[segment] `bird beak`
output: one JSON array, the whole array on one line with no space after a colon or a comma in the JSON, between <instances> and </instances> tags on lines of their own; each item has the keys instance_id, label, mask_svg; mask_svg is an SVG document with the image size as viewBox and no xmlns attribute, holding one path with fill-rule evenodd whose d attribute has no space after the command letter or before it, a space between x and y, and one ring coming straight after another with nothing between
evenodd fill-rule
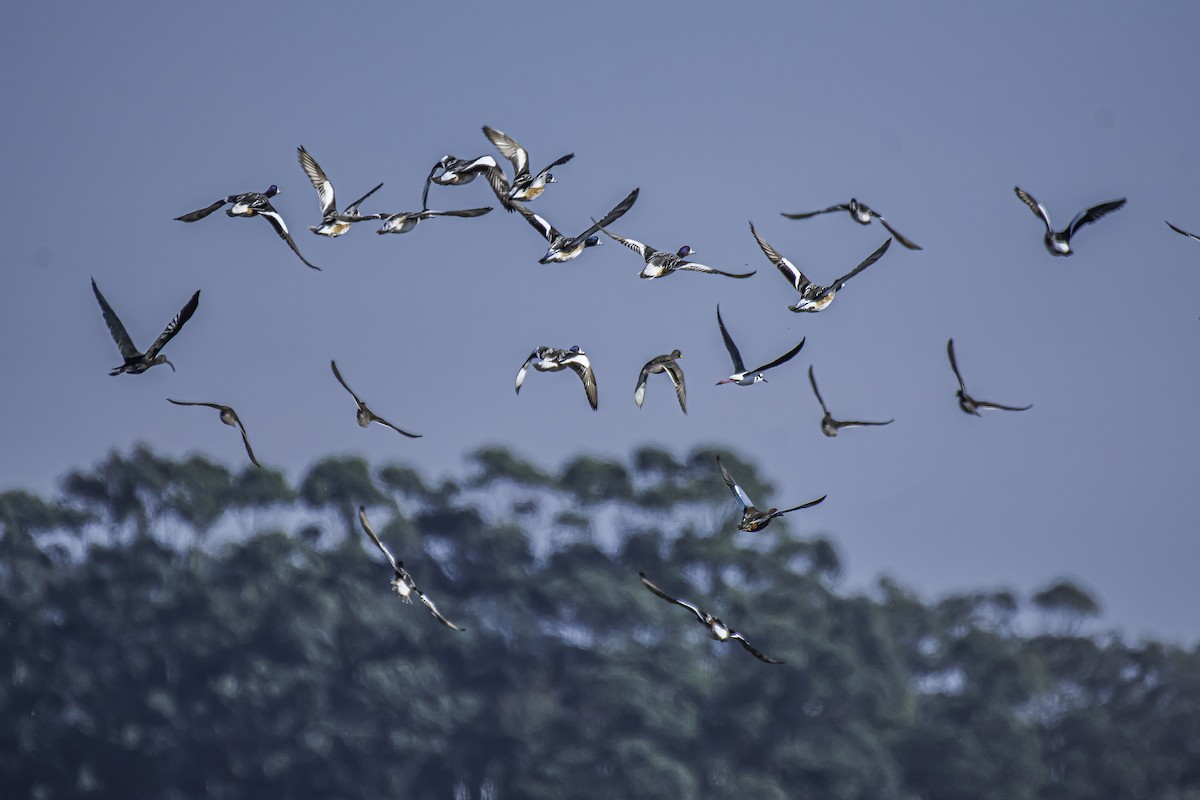
<instances>
[{"instance_id":1,"label":"bird beak","mask_svg":"<svg viewBox=\"0 0 1200 800\"><path fill-rule=\"evenodd\" d=\"M175 372L176 370L172 362L164 358L164 363L171 367L172 371Z\"/></svg>"}]
</instances>

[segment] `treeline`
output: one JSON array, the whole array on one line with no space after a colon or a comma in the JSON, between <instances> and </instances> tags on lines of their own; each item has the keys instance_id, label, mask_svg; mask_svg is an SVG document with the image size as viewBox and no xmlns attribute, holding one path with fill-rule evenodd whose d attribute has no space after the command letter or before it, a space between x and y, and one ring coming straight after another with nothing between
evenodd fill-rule
<instances>
[{"instance_id":1,"label":"treeline","mask_svg":"<svg viewBox=\"0 0 1200 800\"><path fill-rule=\"evenodd\" d=\"M552 475L498 448L479 451L462 480L432 484L410 467L334 457L316 464L295 487L277 472L249 468L237 474L201 458L176 462L139 448L65 477L54 499L11 490L0 497L0 795L13 798L479 798L483 800L805 798L1059 800L1200 798L1200 650L1078 633L1096 603L1071 584L1054 585L1027 602L1004 591L954 595L929 605L887 579L866 594L838 592L839 558L829 540L796 538L779 519L761 534L733 534L734 507L707 448L680 460L662 449L641 449L625 464L582 456ZM420 604L404 605L388 588L392 570L356 526L358 505L364 504L383 540L462 633L443 628ZM688 612L650 595L636 577L640 569L666 589L725 619L784 666L763 665L734 643L714 643ZM752 497L772 495L751 464L721 453ZM1016 621L1031 608L1043 616L1042 634L1022 633Z\"/></svg>"}]
</instances>

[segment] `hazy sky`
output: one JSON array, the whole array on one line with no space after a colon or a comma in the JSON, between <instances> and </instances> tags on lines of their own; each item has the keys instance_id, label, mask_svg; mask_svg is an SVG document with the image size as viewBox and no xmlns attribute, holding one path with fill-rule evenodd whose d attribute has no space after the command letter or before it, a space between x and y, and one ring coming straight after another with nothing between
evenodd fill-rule
<instances>
[{"instance_id":1,"label":"hazy sky","mask_svg":"<svg viewBox=\"0 0 1200 800\"><path fill-rule=\"evenodd\" d=\"M238 436L210 414L169 405L164 398L224 402L238 409L261 460L297 477L319 457L345 452L456 476L470 451L497 442L548 468L581 451L624 457L648 441L682 454L701 442L728 445L759 461L778 492L760 505L791 505L828 492L827 502L790 518L794 533L830 535L842 551L852 587L888 573L928 598L950 590L1007 587L1026 593L1064 575L1095 591L1105 610L1101 626L1192 642L1200 635L1200 496L1196 454L1200 436L1200 243L1171 233L1163 220L1200 232L1195 40L1200 8L1191 3L1033 2L1000 3L682 4L249 4L14 5L0 33L5 88L4 167L0 374L0 487L52 491L62 473L143 441L174 458L196 451L239 468L245 459ZM518 215L430 220L404 236L376 236L368 223L333 241L311 235L318 201L295 157L302 143L329 173L343 204L383 180L364 212L419 209L423 178L440 155L496 155L480 125L505 130L529 149L534 168L574 151L534 210L574 234L638 186L641 199L613 230L665 250L691 244L698 260L729 271L759 270L747 281L686 273L643 282L638 256L610 241L565 265L539 266L546 245ZM817 316L788 312L796 294L757 249L746 222L819 283L838 277L880 245L887 234L838 214L792 222L779 212L815 210L856 196L926 249L893 248ZM90 290L93 275L139 345L146 346L197 288L200 310L166 352L178 368L109 378L119 359ZM172 218L229 194L272 185L299 247L323 272L307 270L262 221L214 216L188 226ZM1015 183L1035 194L1061 226L1084 206L1126 195L1128 207L1082 231L1073 258L1053 258L1043 249L1041 225L1012 193ZM596 366L601 408L593 414L572 374L532 374L517 398L512 379L536 345L583 346ZM714 319L717 303L748 364L762 363L807 337L803 353L755 387L713 386L732 371ZM683 350L690 414L682 416L665 377L653 376L642 411L631 398L641 364L676 347ZM981 398L1035 408L976 419L958 411L945 345L952 335L969 389ZM805 371L812 364L835 416L897 422L825 439ZM329 373L330 358L375 411L424 439L355 426L353 403ZM461 188L431 188L430 206L443 209L497 204L483 180Z\"/></svg>"}]
</instances>

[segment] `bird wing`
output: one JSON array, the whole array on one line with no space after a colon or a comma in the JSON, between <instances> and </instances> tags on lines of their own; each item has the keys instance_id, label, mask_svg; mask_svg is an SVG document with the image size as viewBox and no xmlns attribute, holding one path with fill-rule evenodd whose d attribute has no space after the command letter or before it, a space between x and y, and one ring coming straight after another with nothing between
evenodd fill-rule
<instances>
[{"instance_id":1,"label":"bird wing","mask_svg":"<svg viewBox=\"0 0 1200 800\"><path fill-rule=\"evenodd\" d=\"M975 405L980 408L987 408L1014 411L1022 411L1032 409L1032 404L1022 407L1016 407L999 404L985 401L975 400Z\"/></svg>"},{"instance_id":2,"label":"bird wing","mask_svg":"<svg viewBox=\"0 0 1200 800\"><path fill-rule=\"evenodd\" d=\"M692 612L703 624L708 624L704 614L699 608L686 602L677 599L667 594L648 579L643 572L639 572L639 577L646 588L659 597L669 602L685 608Z\"/></svg>"},{"instance_id":3,"label":"bird wing","mask_svg":"<svg viewBox=\"0 0 1200 800\"><path fill-rule=\"evenodd\" d=\"M525 379L529 366L540 357L541 352L546 348L538 347L530 354L517 373L515 384L515 391L518 395Z\"/></svg>"},{"instance_id":4,"label":"bird wing","mask_svg":"<svg viewBox=\"0 0 1200 800\"><path fill-rule=\"evenodd\" d=\"M654 361L651 361L644 365L640 372L635 389L634 396L636 405L641 408L643 404L647 381L649 373L649 368Z\"/></svg>"},{"instance_id":5,"label":"bird wing","mask_svg":"<svg viewBox=\"0 0 1200 800\"><path fill-rule=\"evenodd\" d=\"M889 238L873 253L865 259L852 270L835 281L831 288L835 291L840 291L848 280L861 272L881 258L889 248L893 240Z\"/></svg>"},{"instance_id":6,"label":"bird wing","mask_svg":"<svg viewBox=\"0 0 1200 800\"><path fill-rule=\"evenodd\" d=\"M801 342L792 349L769 363L751 370L752 373L764 372L774 367L786 362L795 356L803 347L805 343L805 338L802 338Z\"/></svg>"},{"instance_id":7,"label":"bird wing","mask_svg":"<svg viewBox=\"0 0 1200 800\"><path fill-rule=\"evenodd\" d=\"M812 388L825 414L829 413L828 409L818 389L814 374L813 368L810 364L808 374Z\"/></svg>"},{"instance_id":8,"label":"bird wing","mask_svg":"<svg viewBox=\"0 0 1200 800\"><path fill-rule=\"evenodd\" d=\"M1084 210L1075 216L1068 227L1068 236L1072 236L1082 227L1098 220L1104 216L1124 206L1126 202L1125 197L1116 200L1103 203Z\"/></svg>"},{"instance_id":9,"label":"bird wing","mask_svg":"<svg viewBox=\"0 0 1200 800\"><path fill-rule=\"evenodd\" d=\"M574 157L574 153L569 153L550 163L539 172L539 176L544 175L557 166L567 163Z\"/></svg>"},{"instance_id":10,"label":"bird wing","mask_svg":"<svg viewBox=\"0 0 1200 800\"><path fill-rule=\"evenodd\" d=\"M948 340L947 349L951 365L960 387L960 391L966 393L965 384L957 365L954 347L953 344L953 339L952 338Z\"/></svg>"},{"instance_id":11,"label":"bird wing","mask_svg":"<svg viewBox=\"0 0 1200 800\"><path fill-rule=\"evenodd\" d=\"M364 405L363 408L367 411L373 421L391 429L409 438L422 438L421 434L411 433L400 428L376 414Z\"/></svg>"},{"instance_id":12,"label":"bird wing","mask_svg":"<svg viewBox=\"0 0 1200 800\"><path fill-rule=\"evenodd\" d=\"M732 631L729 638L738 640L745 649L761 661L770 664L782 664L786 662L772 658L765 655L754 647L739 633Z\"/></svg>"},{"instance_id":13,"label":"bird wing","mask_svg":"<svg viewBox=\"0 0 1200 800\"><path fill-rule=\"evenodd\" d=\"M265 202L265 208L260 210L259 214L269 222L275 231L289 246L302 262L312 269L319 271L321 269L308 261L300 252L293 240L281 216L273 207L269 202Z\"/></svg>"},{"instance_id":14,"label":"bird wing","mask_svg":"<svg viewBox=\"0 0 1200 800\"><path fill-rule=\"evenodd\" d=\"M98 288L93 277L92 282L93 292L101 308L103 317L110 334L117 346L122 357L126 359L137 358L140 353L132 341L121 321L106 300Z\"/></svg>"},{"instance_id":15,"label":"bird wing","mask_svg":"<svg viewBox=\"0 0 1200 800\"><path fill-rule=\"evenodd\" d=\"M798 268L787 259L783 257L760 236L751 221L750 228L752 234L766 257L777 267L780 272L794 287L797 291L802 293L811 283Z\"/></svg>"},{"instance_id":16,"label":"bird wing","mask_svg":"<svg viewBox=\"0 0 1200 800\"><path fill-rule=\"evenodd\" d=\"M320 211L323 217L328 217L337 214L337 210L334 187L320 166L304 147L300 146L298 150L298 155L301 166L318 194Z\"/></svg>"},{"instance_id":17,"label":"bird wing","mask_svg":"<svg viewBox=\"0 0 1200 800\"><path fill-rule=\"evenodd\" d=\"M599 229L616 241L637 253L648 261L652 254L659 252L653 248L638 241L620 236L611 232L601 225Z\"/></svg>"},{"instance_id":18,"label":"bird wing","mask_svg":"<svg viewBox=\"0 0 1200 800\"><path fill-rule=\"evenodd\" d=\"M722 320L718 303L717 308L717 315L719 327L727 350L731 358L735 370L734 374L746 372L740 352L729 334Z\"/></svg>"},{"instance_id":19,"label":"bird wing","mask_svg":"<svg viewBox=\"0 0 1200 800\"><path fill-rule=\"evenodd\" d=\"M629 210L637 199L640 189L636 188L597 222L593 221L592 226L571 240L566 247L570 248L584 241L602 227L612 224Z\"/></svg>"},{"instance_id":20,"label":"bird wing","mask_svg":"<svg viewBox=\"0 0 1200 800\"><path fill-rule=\"evenodd\" d=\"M419 598L429 609L432 615L444 625L456 631L464 631L465 629L451 622L439 612L432 600L425 594L418 590L417 593Z\"/></svg>"},{"instance_id":21,"label":"bird wing","mask_svg":"<svg viewBox=\"0 0 1200 800\"><path fill-rule=\"evenodd\" d=\"M505 208L510 213L516 209L517 204L507 198L510 190L510 186L506 177L501 169L497 166L490 166L485 171L485 176L494 193Z\"/></svg>"},{"instance_id":22,"label":"bird wing","mask_svg":"<svg viewBox=\"0 0 1200 800\"><path fill-rule=\"evenodd\" d=\"M724 481L733 493L735 497L741 505L743 510L747 508L753 508L754 504L742 488L737 484L723 464L718 455L717 460Z\"/></svg>"},{"instance_id":23,"label":"bird wing","mask_svg":"<svg viewBox=\"0 0 1200 800\"><path fill-rule=\"evenodd\" d=\"M673 383L682 411L687 414L686 401L686 386L682 369L673 358L664 364L665 371Z\"/></svg>"},{"instance_id":24,"label":"bird wing","mask_svg":"<svg viewBox=\"0 0 1200 800\"><path fill-rule=\"evenodd\" d=\"M358 517L362 528L376 545L380 549L391 564L397 575L404 575L405 573L400 562L398 562L382 542L374 530L366 515L364 506L360 505L358 513Z\"/></svg>"},{"instance_id":25,"label":"bird wing","mask_svg":"<svg viewBox=\"0 0 1200 800\"><path fill-rule=\"evenodd\" d=\"M257 460L249 442L245 428L238 416L234 413L233 415L238 427L248 456L254 465L261 468L262 465Z\"/></svg>"},{"instance_id":26,"label":"bird wing","mask_svg":"<svg viewBox=\"0 0 1200 800\"><path fill-rule=\"evenodd\" d=\"M1200 240L1200 235L1194 234L1184 230L1176 226L1169 222L1165 222L1171 229L1180 234L1194 239Z\"/></svg>"},{"instance_id":27,"label":"bird wing","mask_svg":"<svg viewBox=\"0 0 1200 800\"><path fill-rule=\"evenodd\" d=\"M351 394L357 405L362 406L364 405L359 397L347 384L341 374L336 364L336 360L331 360L331 367L336 379L343 387L347 392Z\"/></svg>"},{"instance_id":28,"label":"bird wing","mask_svg":"<svg viewBox=\"0 0 1200 800\"><path fill-rule=\"evenodd\" d=\"M818 215L838 211L849 211L849 205L844 203L828 207L828 208L818 211L799 213L787 213L781 212L782 216L792 219L805 219Z\"/></svg>"},{"instance_id":29,"label":"bird wing","mask_svg":"<svg viewBox=\"0 0 1200 800\"><path fill-rule=\"evenodd\" d=\"M834 421L837 428L849 427L876 426L882 426L890 424L895 420L891 420L879 422L875 421Z\"/></svg>"},{"instance_id":30,"label":"bird wing","mask_svg":"<svg viewBox=\"0 0 1200 800\"><path fill-rule=\"evenodd\" d=\"M598 390L594 372L586 355L579 353L567 359L563 362L578 375L583 383L589 404L594 411L598 408Z\"/></svg>"},{"instance_id":31,"label":"bird wing","mask_svg":"<svg viewBox=\"0 0 1200 800\"><path fill-rule=\"evenodd\" d=\"M528 172L528 155L526 150L513 139L502 132L485 125L481 128L485 135L506 159L512 163L514 170L514 178Z\"/></svg>"},{"instance_id":32,"label":"bird wing","mask_svg":"<svg viewBox=\"0 0 1200 800\"><path fill-rule=\"evenodd\" d=\"M199 303L200 290L196 290L188 301L145 352L145 357L151 359L174 337L188 320L192 317Z\"/></svg>"},{"instance_id":33,"label":"bird wing","mask_svg":"<svg viewBox=\"0 0 1200 800\"><path fill-rule=\"evenodd\" d=\"M229 201L226 199L221 199L204 208L173 218L178 221L189 222L195 222L208 216L225 205Z\"/></svg>"},{"instance_id":34,"label":"bird wing","mask_svg":"<svg viewBox=\"0 0 1200 800\"><path fill-rule=\"evenodd\" d=\"M773 516L780 516L789 512L803 509L817 505L821 503L826 499L827 495L824 495L816 499L800 505L779 511Z\"/></svg>"},{"instance_id":35,"label":"bird wing","mask_svg":"<svg viewBox=\"0 0 1200 800\"><path fill-rule=\"evenodd\" d=\"M169 398L167 398L168 402L178 405L185 406L202 406L211 408L221 411L229 407L218 404L206 402L198 402L180 401Z\"/></svg>"},{"instance_id":36,"label":"bird wing","mask_svg":"<svg viewBox=\"0 0 1200 800\"><path fill-rule=\"evenodd\" d=\"M757 270L742 274L726 272L700 263L685 260L681 260L674 265L674 269L685 271L694 271L711 274L717 274L733 278L748 278L755 274Z\"/></svg>"},{"instance_id":37,"label":"bird wing","mask_svg":"<svg viewBox=\"0 0 1200 800\"><path fill-rule=\"evenodd\" d=\"M377 191L384 186L381 182L365 194L351 203L345 210L344 215L349 216L359 216L358 209L361 203L367 199ZM372 215L368 218L374 219L378 219L381 215Z\"/></svg>"},{"instance_id":38,"label":"bird wing","mask_svg":"<svg viewBox=\"0 0 1200 800\"><path fill-rule=\"evenodd\" d=\"M535 213L528 210L523 204L514 202L510 204L516 210L544 237L547 242L552 242L556 239L561 238L559 231L545 219ZM509 201L504 201L507 207Z\"/></svg>"},{"instance_id":39,"label":"bird wing","mask_svg":"<svg viewBox=\"0 0 1200 800\"><path fill-rule=\"evenodd\" d=\"M1048 232L1052 230L1051 224L1048 212L1044 206L1037 201L1034 197L1024 190L1019 187L1014 187L1014 190L1017 195L1033 212L1037 216L1043 221Z\"/></svg>"},{"instance_id":40,"label":"bird wing","mask_svg":"<svg viewBox=\"0 0 1200 800\"><path fill-rule=\"evenodd\" d=\"M444 216L448 216L469 218L481 216L493 210L493 206L467 209L443 211L432 211L426 210L421 213L426 217Z\"/></svg>"},{"instance_id":41,"label":"bird wing","mask_svg":"<svg viewBox=\"0 0 1200 800\"><path fill-rule=\"evenodd\" d=\"M900 244L910 250L921 250L924 249L912 241L895 230L884 218L873 211L870 212Z\"/></svg>"}]
</instances>

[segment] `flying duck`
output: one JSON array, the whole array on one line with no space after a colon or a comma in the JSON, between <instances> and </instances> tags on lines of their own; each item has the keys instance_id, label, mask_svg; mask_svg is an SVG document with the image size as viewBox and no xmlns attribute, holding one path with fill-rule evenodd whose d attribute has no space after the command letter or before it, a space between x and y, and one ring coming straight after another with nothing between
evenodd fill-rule
<instances>
[{"instance_id":1,"label":"flying duck","mask_svg":"<svg viewBox=\"0 0 1200 800\"><path fill-rule=\"evenodd\" d=\"M510 186L500 170L487 173L494 190L504 206L510 212L515 210L514 201L531 201L543 193L547 184L557 182L550 170L571 160L575 154L570 153L557 159L533 176L530 171L527 151L513 139L502 132L485 125L481 128L484 133L501 154L513 164L514 178Z\"/></svg>"},{"instance_id":2,"label":"flying duck","mask_svg":"<svg viewBox=\"0 0 1200 800\"><path fill-rule=\"evenodd\" d=\"M175 372L173 364L160 352L192 316L198 306L200 290L195 291L189 300L158 337L144 353L139 351L131 339L121 321L98 288L93 278L91 283L94 294L100 306L105 323L124 360L123 364L112 369L109 374L115 376L123 373L140 374L157 365L165 363Z\"/></svg>"},{"instance_id":3,"label":"flying duck","mask_svg":"<svg viewBox=\"0 0 1200 800\"><path fill-rule=\"evenodd\" d=\"M902 245L911 250L921 250L922 248L895 230L883 217L863 203L862 204L853 197L849 202L836 205L817 211L801 213L781 213L785 217L791 219L806 219L818 215L846 210L854 220L862 225L868 225L873 218L878 220L892 236Z\"/></svg>"},{"instance_id":4,"label":"flying duck","mask_svg":"<svg viewBox=\"0 0 1200 800\"><path fill-rule=\"evenodd\" d=\"M414 592L422 603L426 605L434 617L445 626L460 632L466 630L451 622L440 613L431 599L418 589L410 574L404 569L402 561L397 561L380 539L371 525L366 515L364 507L360 505L358 515L359 520L363 529L374 543L383 553L390 563L394 571L394 577L391 582L392 589L405 602L411 604L411 596Z\"/></svg>"},{"instance_id":5,"label":"flying duck","mask_svg":"<svg viewBox=\"0 0 1200 800\"><path fill-rule=\"evenodd\" d=\"M330 237L336 237L348 232L352 223L377 218L375 215L363 216L358 213L359 205L383 186L382 182L352 203L340 214L337 208L334 187L320 166L304 147L300 146L297 151L301 165L317 192L322 216L322 223L318 226L310 226L309 230L315 234Z\"/></svg>"},{"instance_id":6,"label":"flying duck","mask_svg":"<svg viewBox=\"0 0 1200 800\"><path fill-rule=\"evenodd\" d=\"M873 253L852 270L838 279L828 286L814 284L791 262L783 257L760 236L751 221L750 229L755 239L766 256L797 291L800 295L800 299L788 309L794 312L818 312L826 308L833 300L837 292L843 288L846 282L877 261L889 249L892 239L888 239Z\"/></svg>"},{"instance_id":7,"label":"flying duck","mask_svg":"<svg viewBox=\"0 0 1200 800\"><path fill-rule=\"evenodd\" d=\"M639 572L640 580L652 593L669 602L678 605L691 611L701 623L707 627L710 635L714 640L723 641L736 640L749 652L761 661L770 664L781 664L786 662L766 656L755 648L739 633L735 631L719 619L691 604L677 599L667 594L649 580L643 572Z\"/></svg>"},{"instance_id":8,"label":"flying duck","mask_svg":"<svg viewBox=\"0 0 1200 800\"><path fill-rule=\"evenodd\" d=\"M167 398L168 402L183 406L202 406L218 410L220 420L225 424L239 428L246 451L252 463L257 467L261 467L254 454L248 439L246 431L238 416L232 407L215 403L203 402L187 402Z\"/></svg>"},{"instance_id":9,"label":"flying duck","mask_svg":"<svg viewBox=\"0 0 1200 800\"><path fill-rule=\"evenodd\" d=\"M739 351L727 330L722 320L718 303L717 308L718 323L727 350L732 360L735 371L732 375L725 379L718 381L716 385L733 383L744 386L748 386L758 382L766 382L764 372L786 362L795 356L805 344L805 338L791 350L769 363L751 370L746 369Z\"/></svg>"},{"instance_id":10,"label":"flying duck","mask_svg":"<svg viewBox=\"0 0 1200 800\"><path fill-rule=\"evenodd\" d=\"M519 370L515 383L515 390L518 396L528 369L532 365L538 372L555 372L567 368L571 369L581 378L590 407L595 411L598 406L598 391L594 372L585 352L577 346L573 346L569 349L559 349L546 346L540 346L532 352Z\"/></svg>"},{"instance_id":11,"label":"flying duck","mask_svg":"<svg viewBox=\"0 0 1200 800\"><path fill-rule=\"evenodd\" d=\"M1073 252L1070 246L1070 240L1082 227L1098 220L1109 213L1121 208L1126 202L1125 198L1105 202L1079 212L1065 229L1057 231L1053 230L1047 209L1031 195L1019 187L1014 187L1015 194L1041 219L1045 226L1044 243L1048 251L1055 256L1069 256Z\"/></svg>"},{"instance_id":12,"label":"flying duck","mask_svg":"<svg viewBox=\"0 0 1200 800\"><path fill-rule=\"evenodd\" d=\"M652 279L662 277L676 271L694 271L711 274L717 274L733 278L749 278L757 271L741 274L727 272L687 260L695 251L686 244L674 253L660 251L640 242L617 235L602 227L602 231L621 244L636 252L644 258L645 266L638 276L643 279Z\"/></svg>"},{"instance_id":13,"label":"flying duck","mask_svg":"<svg viewBox=\"0 0 1200 800\"><path fill-rule=\"evenodd\" d=\"M593 225L573 238L567 238L542 217L530 211L520 203L515 204L516 210L545 238L549 245L546 254L538 260L540 264L559 263L573 259L583 252L585 248L600 244L599 237L594 235L597 231L618 219L630 209L638 197L639 189L634 190L597 222L593 220Z\"/></svg>"},{"instance_id":14,"label":"flying duck","mask_svg":"<svg viewBox=\"0 0 1200 800\"><path fill-rule=\"evenodd\" d=\"M492 156L483 156L470 160L460 159L451 155L444 155L432 168L427 178L423 192L422 200L423 208L428 208L427 199L430 184L435 183L444 186L453 186L464 185L471 182L481 173L501 172L498 164Z\"/></svg>"},{"instance_id":15,"label":"flying duck","mask_svg":"<svg viewBox=\"0 0 1200 800\"><path fill-rule=\"evenodd\" d=\"M642 408L648 376L652 374L666 373L673 383L681 409L686 415L686 388L682 369L675 360L683 357L680 350L676 349L669 354L657 356L645 364L640 372L634 394L635 402L638 408Z\"/></svg>"},{"instance_id":16,"label":"flying duck","mask_svg":"<svg viewBox=\"0 0 1200 800\"><path fill-rule=\"evenodd\" d=\"M834 419L830 413L818 389L814 374L813 368L810 364L808 372L811 385L824 413L821 423L821 428L824 435L831 438L836 436L840 429L849 427L872 426L881 426L890 424L893 420L882 422L850 421L842 421Z\"/></svg>"},{"instance_id":17,"label":"flying duck","mask_svg":"<svg viewBox=\"0 0 1200 800\"><path fill-rule=\"evenodd\" d=\"M331 366L334 376L352 397L357 405L356 417L358 425L363 428L367 428L371 423L375 422L391 429L409 438L419 438L423 435L408 432L399 428L371 411L352 389L345 382L334 360L331 360Z\"/></svg>"},{"instance_id":18,"label":"flying duck","mask_svg":"<svg viewBox=\"0 0 1200 800\"><path fill-rule=\"evenodd\" d=\"M959 384L959 389L956 394L960 408L964 413L980 416L978 409L994 409L1014 411L1023 411L1032 408L1032 404L1022 407L1014 407L978 400L967 393L964 382L956 361L953 339L948 340L947 350L952 368Z\"/></svg>"},{"instance_id":19,"label":"flying duck","mask_svg":"<svg viewBox=\"0 0 1200 800\"><path fill-rule=\"evenodd\" d=\"M311 263L301 254L293 240L281 216L271 204L270 199L280 192L278 187L273 184L264 193L252 192L237 194L215 202L206 207L175 218L176 220L191 223L206 217L226 204L232 204L232 208L226 210L226 214L231 217L237 216L246 217L261 216L267 220L281 239L285 241L302 262L312 269L320 271L320 268Z\"/></svg>"},{"instance_id":20,"label":"flying duck","mask_svg":"<svg viewBox=\"0 0 1200 800\"><path fill-rule=\"evenodd\" d=\"M717 460L724 481L734 495L742 511L742 517L737 526L737 530L749 532L756 532L766 527L772 519L793 511L818 505L826 499L827 495L823 495L816 499L794 507L782 510L773 507L764 512L756 508L745 492L734 480L723 464L718 455Z\"/></svg>"},{"instance_id":21,"label":"flying duck","mask_svg":"<svg viewBox=\"0 0 1200 800\"><path fill-rule=\"evenodd\" d=\"M492 206L459 210L439 211L426 209L412 212L402 212L388 215L382 214L371 217L383 220L383 225L375 233L380 234L398 234L411 231L421 220L445 216L466 218L477 217L492 211Z\"/></svg>"}]
</instances>

